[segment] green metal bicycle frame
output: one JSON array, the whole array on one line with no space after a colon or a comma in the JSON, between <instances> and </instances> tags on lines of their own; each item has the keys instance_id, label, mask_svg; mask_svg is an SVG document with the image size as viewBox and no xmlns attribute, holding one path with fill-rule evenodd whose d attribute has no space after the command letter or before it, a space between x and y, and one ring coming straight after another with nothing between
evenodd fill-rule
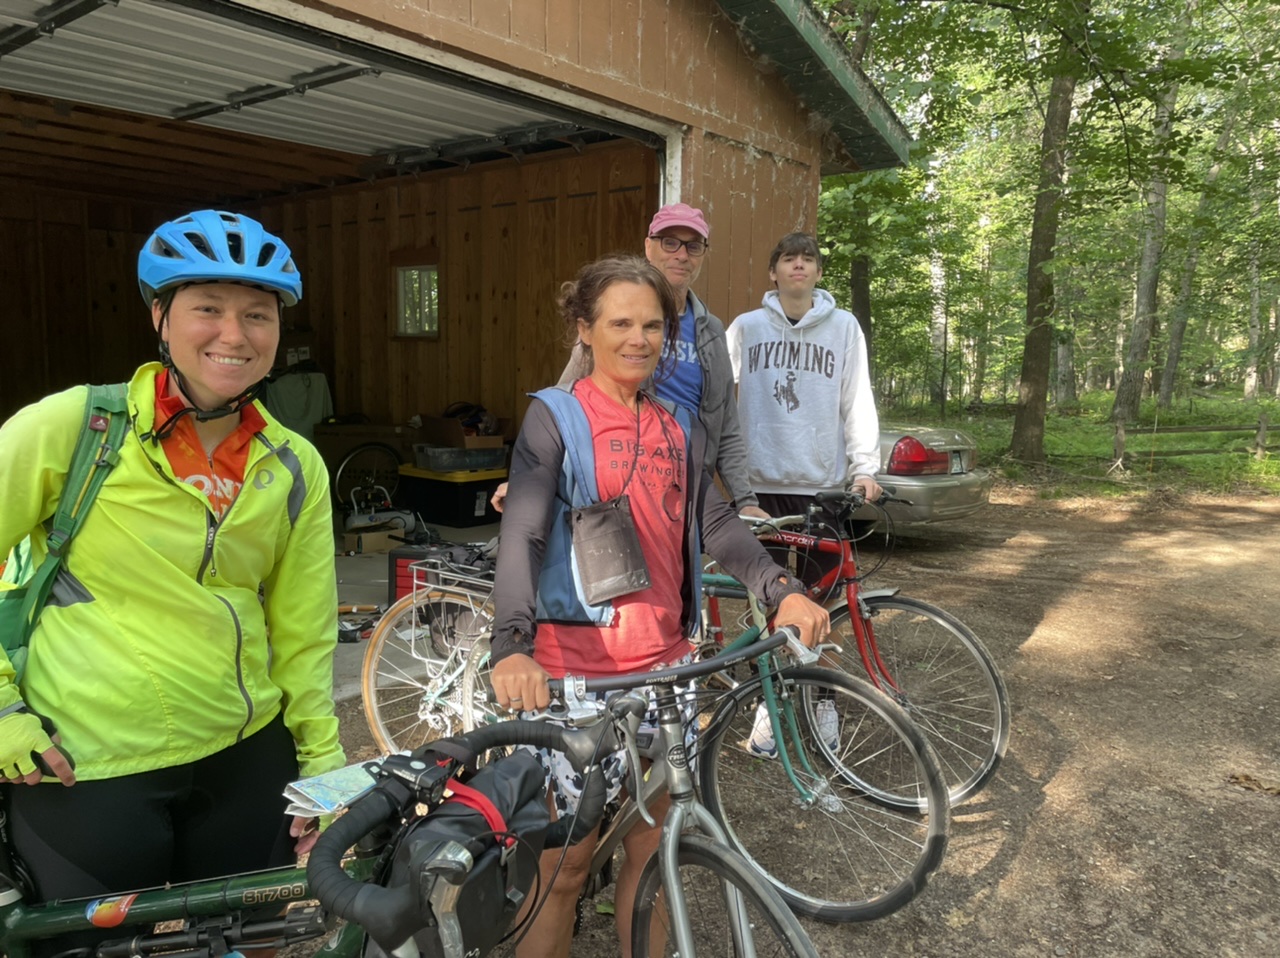
<instances>
[{"instance_id":1,"label":"green metal bicycle frame","mask_svg":"<svg viewBox=\"0 0 1280 958\"><path fill-rule=\"evenodd\" d=\"M774 653L762 654L757 660L763 695L779 760L788 778L805 802L813 802L817 796L798 776L787 743L789 739L804 772L813 779L818 778L800 738L798 721L794 709L794 705L789 696L779 696L774 681ZM764 613L754 596L748 596L752 616L756 621L735 639L724 646L721 655L737 651L757 641L763 630ZM728 587L741 588L741 583L729 576L707 573L703 575L704 587L707 583ZM785 719L787 735L783 735L783 719Z\"/></svg>"},{"instance_id":2,"label":"green metal bicycle frame","mask_svg":"<svg viewBox=\"0 0 1280 958\"><path fill-rule=\"evenodd\" d=\"M109 932L113 928L121 928L121 938L137 933L133 929L176 920L228 916L245 909L307 900L311 897L304 868L281 868L176 886L88 899L61 900L33 905L20 899L0 906L0 951L10 958L28 958L32 943L84 932ZM359 955L364 930L348 922L325 944L325 954L336 958ZM349 876L361 880L370 878L377 857L353 859L345 866Z\"/></svg>"}]
</instances>

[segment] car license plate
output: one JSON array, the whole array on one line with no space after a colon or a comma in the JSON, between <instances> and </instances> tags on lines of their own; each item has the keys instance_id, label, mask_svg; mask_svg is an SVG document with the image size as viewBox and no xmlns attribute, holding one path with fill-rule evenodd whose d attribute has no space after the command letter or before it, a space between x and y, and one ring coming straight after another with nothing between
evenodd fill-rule
<instances>
[{"instance_id":1,"label":"car license plate","mask_svg":"<svg viewBox=\"0 0 1280 958\"><path fill-rule=\"evenodd\" d=\"M951 454L951 466L950 470L951 474L962 474L964 471L961 451L953 451Z\"/></svg>"}]
</instances>

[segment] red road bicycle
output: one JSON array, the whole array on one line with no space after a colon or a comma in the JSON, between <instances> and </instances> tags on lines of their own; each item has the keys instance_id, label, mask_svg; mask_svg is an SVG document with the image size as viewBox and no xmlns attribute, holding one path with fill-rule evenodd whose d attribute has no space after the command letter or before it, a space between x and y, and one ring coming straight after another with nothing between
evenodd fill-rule
<instances>
[{"instance_id":1,"label":"red road bicycle","mask_svg":"<svg viewBox=\"0 0 1280 958\"><path fill-rule=\"evenodd\" d=\"M855 555L855 540L846 531L849 517L865 503L860 493L820 493L805 515L746 520L763 542L793 548L801 574L813 553L838 556L839 563L811 585L807 593L830 612L832 642L840 643L839 651L828 652L823 664L866 676L878 688L903 707L928 738L936 751L953 806L973 796L991 780L1008 746L1010 713L1007 689L992 656L972 631L955 617L928 603L899 595L897 589L863 589ZM718 644L724 636L720 599L746 599L746 590L730 576L704 573L707 637ZM894 501L888 494L880 502Z\"/></svg>"}]
</instances>

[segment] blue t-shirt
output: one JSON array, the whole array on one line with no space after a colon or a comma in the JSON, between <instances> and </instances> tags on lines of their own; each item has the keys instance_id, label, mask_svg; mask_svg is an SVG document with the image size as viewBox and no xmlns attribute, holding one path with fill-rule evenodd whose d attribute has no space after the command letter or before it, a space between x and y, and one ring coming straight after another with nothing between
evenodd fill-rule
<instances>
[{"instance_id":1,"label":"blue t-shirt","mask_svg":"<svg viewBox=\"0 0 1280 958\"><path fill-rule=\"evenodd\" d=\"M692 303L686 298L686 307L680 321L674 361L666 360L659 366L655 378L655 392L659 397L683 406L695 416L699 413L703 383L701 366L699 362L696 347L696 325Z\"/></svg>"}]
</instances>

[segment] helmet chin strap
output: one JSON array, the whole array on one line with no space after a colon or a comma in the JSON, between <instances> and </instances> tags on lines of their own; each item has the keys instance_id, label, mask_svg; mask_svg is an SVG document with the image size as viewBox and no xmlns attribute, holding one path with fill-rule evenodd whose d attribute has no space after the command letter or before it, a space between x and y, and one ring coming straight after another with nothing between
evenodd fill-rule
<instances>
[{"instance_id":1,"label":"helmet chin strap","mask_svg":"<svg viewBox=\"0 0 1280 958\"><path fill-rule=\"evenodd\" d=\"M206 422L238 413L261 393L265 381L260 380L246 390L223 405L210 409L201 408L192 398L187 389L185 381L181 373L173 362L168 343L162 337L159 342L159 350L163 365L169 370L182 396L189 405L175 413L151 433L152 442L157 443L171 435L183 417L189 415L193 416L197 422Z\"/></svg>"}]
</instances>

